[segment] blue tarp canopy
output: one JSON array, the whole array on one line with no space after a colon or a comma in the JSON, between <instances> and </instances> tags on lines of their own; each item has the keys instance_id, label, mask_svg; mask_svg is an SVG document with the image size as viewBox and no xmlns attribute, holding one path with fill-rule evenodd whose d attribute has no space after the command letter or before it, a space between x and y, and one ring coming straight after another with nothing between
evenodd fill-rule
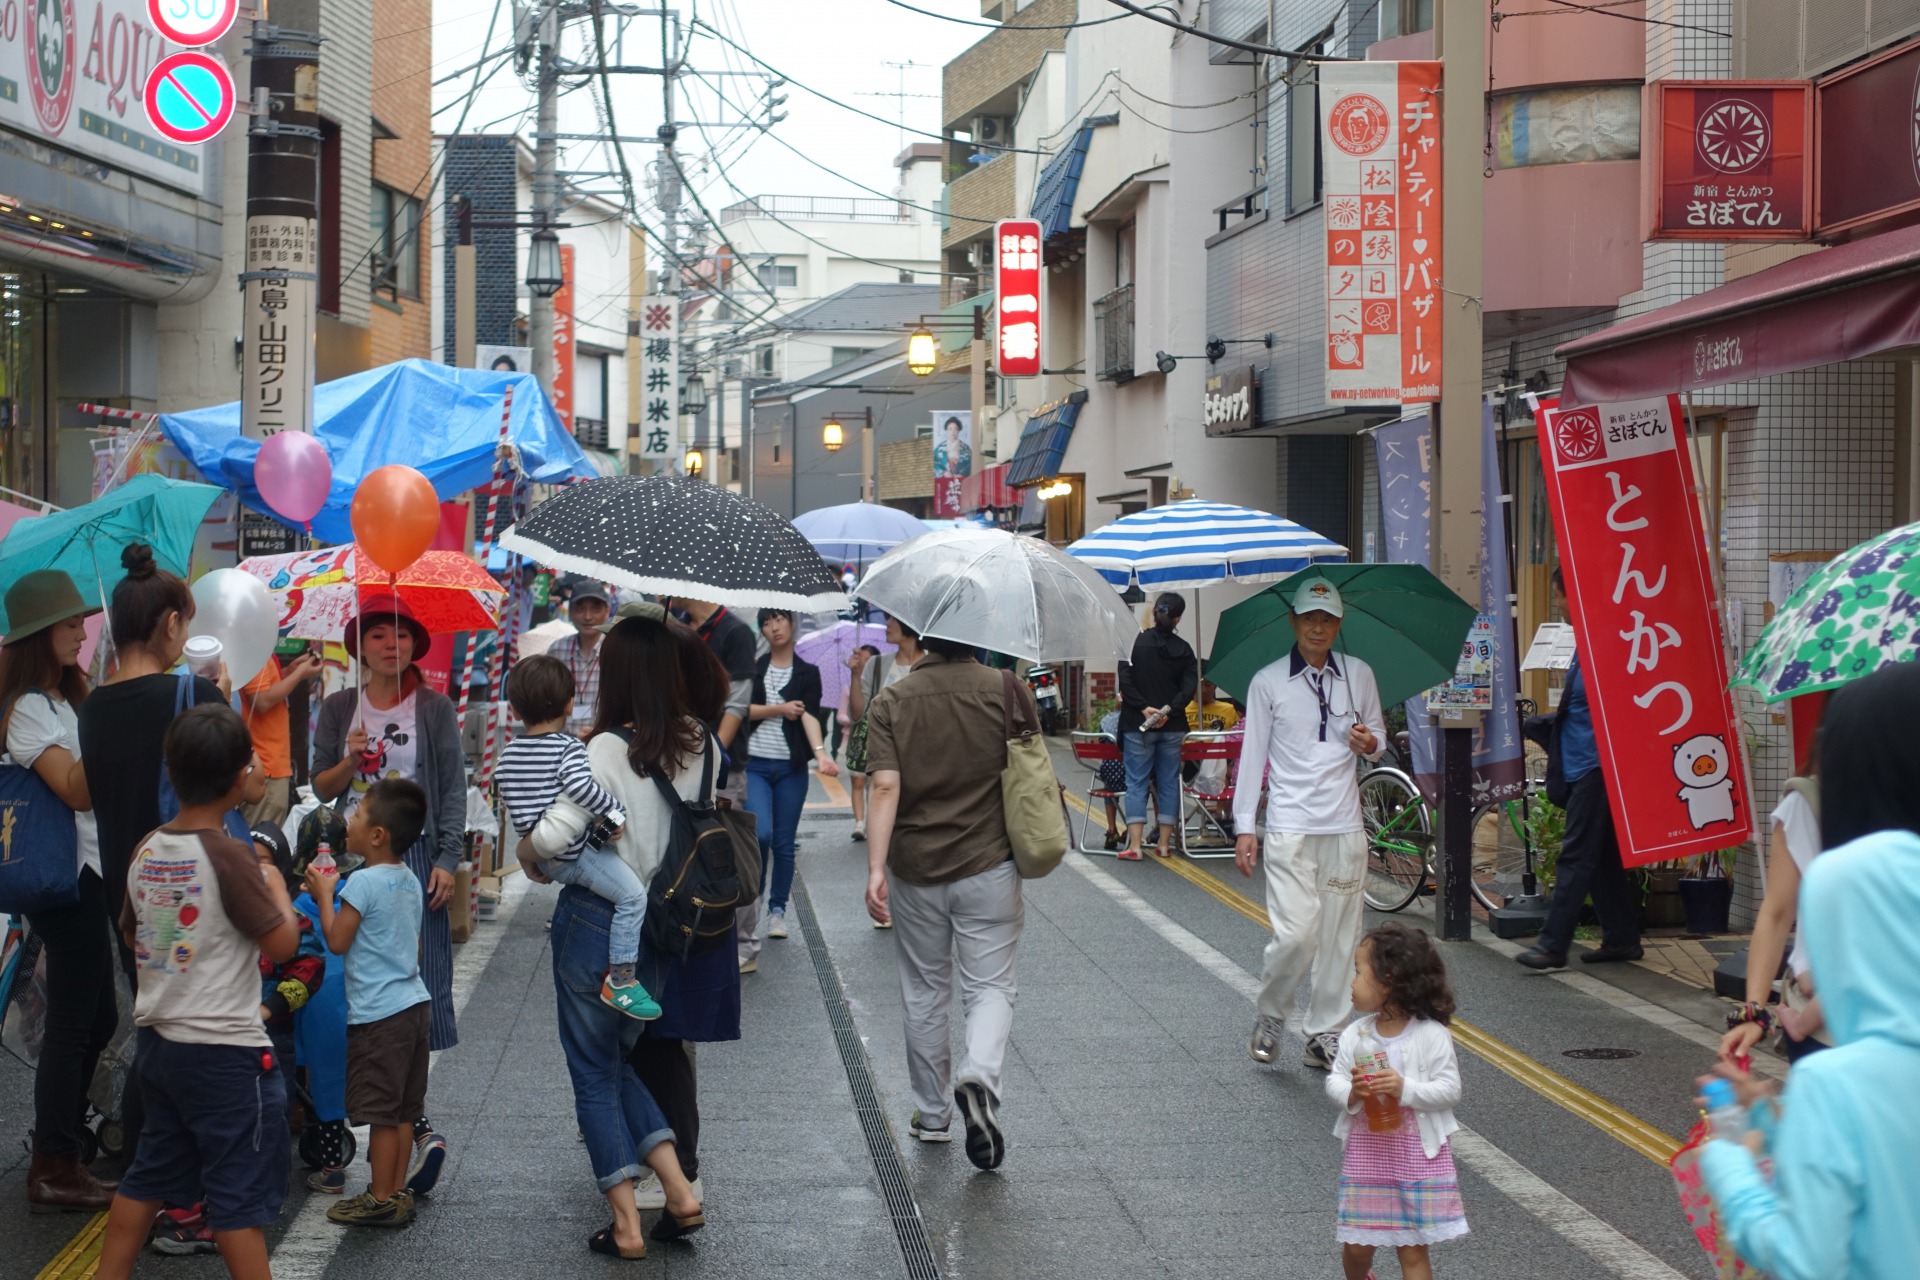
<instances>
[{"instance_id":1,"label":"blue tarp canopy","mask_svg":"<svg viewBox=\"0 0 1920 1280\"><path fill-rule=\"evenodd\" d=\"M314 537L334 545L353 541L348 509L361 478L382 466L399 462L423 472L443 501L489 482L493 475L504 392L514 387L509 435L526 478L547 484L598 473L563 425L533 375L456 368L419 359L411 359L319 385L315 388L314 434L331 458L333 473L329 503L312 521ZM258 442L241 437L238 401L194 411L160 415L161 432L213 483L236 491L246 507L279 518L261 499L252 477Z\"/></svg>"}]
</instances>

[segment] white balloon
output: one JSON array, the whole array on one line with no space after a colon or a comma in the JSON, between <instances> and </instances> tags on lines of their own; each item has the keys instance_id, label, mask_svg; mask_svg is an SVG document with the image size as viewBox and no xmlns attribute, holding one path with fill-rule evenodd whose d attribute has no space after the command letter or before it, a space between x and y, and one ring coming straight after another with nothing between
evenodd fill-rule
<instances>
[{"instance_id":1,"label":"white balloon","mask_svg":"<svg viewBox=\"0 0 1920 1280\"><path fill-rule=\"evenodd\" d=\"M241 569L213 569L191 585L196 608L189 630L190 636L209 635L220 640L228 675L236 690L252 680L265 667L278 640L278 610L265 583Z\"/></svg>"}]
</instances>

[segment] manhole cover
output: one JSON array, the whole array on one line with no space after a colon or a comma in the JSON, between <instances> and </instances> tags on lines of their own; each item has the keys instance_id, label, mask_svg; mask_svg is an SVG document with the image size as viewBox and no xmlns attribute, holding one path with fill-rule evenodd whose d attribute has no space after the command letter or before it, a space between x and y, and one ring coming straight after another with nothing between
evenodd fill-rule
<instances>
[{"instance_id":1,"label":"manhole cover","mask_svg":"<svg viewBox=\"0 0 1920 1280\"><path fill-rule=\"evenodd\" d=\"M1640 1051L1622 1048L1595 1047L1563 1051L1563 1055L1571 1058L1589 1060L1618 1060L1629 1059L1640 1055Z\"/></svg>"}]
</instances>

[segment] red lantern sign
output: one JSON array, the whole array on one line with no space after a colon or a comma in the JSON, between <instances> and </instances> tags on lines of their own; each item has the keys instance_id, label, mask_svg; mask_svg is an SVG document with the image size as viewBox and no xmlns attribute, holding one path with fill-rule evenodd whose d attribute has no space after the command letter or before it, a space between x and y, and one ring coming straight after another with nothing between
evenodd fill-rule
<instances>
[{"instance_id":1,"label":"red lantern sign","mask_svg":"<svg viewBox=\"0 0 1920 1280\"><path fill-rule=\"evenodd\" d=\"M1659 111L1650 161L1658 181L1647 184L1654 206L1649 238L1730 241L1795 241L1807 239L1811 228L1812 89L1805 81L1666 81L1650 87Z\"/></svg>"},{"instance_id":2,"label":"red lantern sign","mask_svg":"<svg viewBox=\"0 0 1920 1280\"><path fill-rule=\"evenodd\" d=\"M997 222L994 235L995 273L995 367L1000 378L1038 377L1042 372L1041 267L1041 223L1030 219L1008 219Z\"/></svg>"}]
</instances>

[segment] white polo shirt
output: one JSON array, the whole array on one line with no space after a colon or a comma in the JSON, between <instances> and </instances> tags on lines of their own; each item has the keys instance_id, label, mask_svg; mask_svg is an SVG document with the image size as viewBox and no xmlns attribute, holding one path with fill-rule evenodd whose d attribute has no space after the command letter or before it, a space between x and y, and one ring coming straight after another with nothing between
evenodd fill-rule
<instances>
[{"instance_id":1,"label":"white polo shirt","mask_svg":"<svg viewBox=\"0 0 1920 1280\"><path fill-rule=\"evenodd\" d=\"M1341 834L1363 830L1357 783L1356 757L1347 744L1349 730L1357 721L1368 725L1379 745L1371 760L1385 752L1386 734L1376 680L1368 664L1349 655L1331 654L1324 668L1316 671L1296 650L1258 672L1249 687L1243 721L1244 736L1234 803L1235 832L1254 835L1262 772L1266 773L1268 790L1267 831L1297 834Z\"/></svg>"}]
</instances>

